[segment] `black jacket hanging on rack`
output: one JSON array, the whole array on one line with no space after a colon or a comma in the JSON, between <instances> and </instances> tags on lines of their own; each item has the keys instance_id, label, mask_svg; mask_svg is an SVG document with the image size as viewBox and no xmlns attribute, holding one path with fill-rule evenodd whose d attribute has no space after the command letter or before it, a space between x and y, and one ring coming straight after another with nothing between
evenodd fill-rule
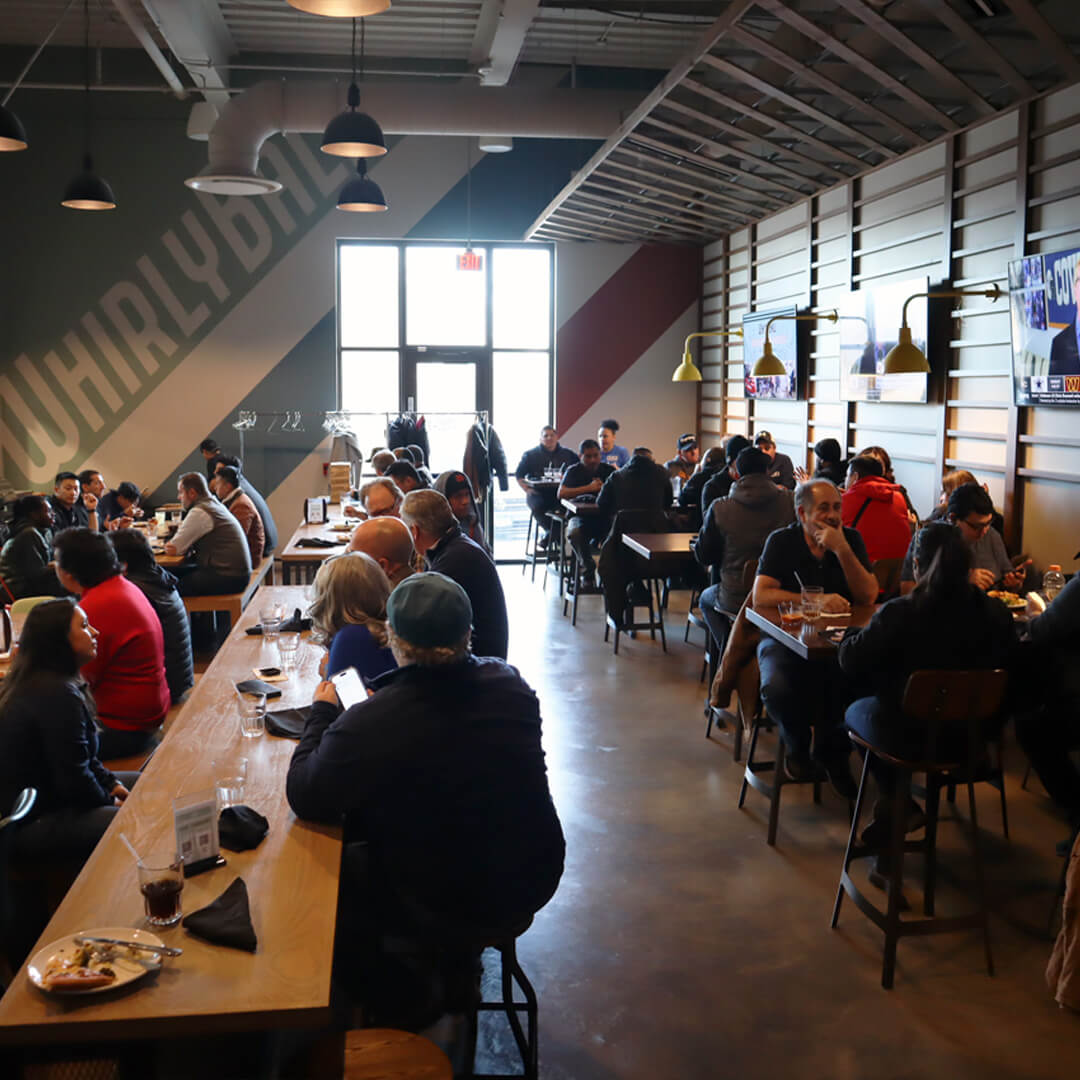
<instances>
[{"instance_id":1,"label":"black jacket hanging on rack","mask_svg":"<svg viewBox=\"0 0 1080 1080\"><path fill-rule=\"evenodd\" d=\"M494 428L489 425L485 427L483 423L477 422L472 425L467 436L466 448L463 460L462 471L468 476L478 500L482 501L487 490L491 486L493 474L498 477L500 490L508 491L508 473L505 453L498 435Z\"/></svg>"},{"instance_id":2,"label":"black jacket hanging on rack","mask_svg":"<svg viewBox=\"0 0 1080 1080\"><path fill-rule=\"evenodd\" d=\"M387 434L387 447L392 450L414 444L420 446L424 453L425 462L430 463L430 450L425 418L411 413L403 413L389 423Z\"/></svg>"}]
</instances>

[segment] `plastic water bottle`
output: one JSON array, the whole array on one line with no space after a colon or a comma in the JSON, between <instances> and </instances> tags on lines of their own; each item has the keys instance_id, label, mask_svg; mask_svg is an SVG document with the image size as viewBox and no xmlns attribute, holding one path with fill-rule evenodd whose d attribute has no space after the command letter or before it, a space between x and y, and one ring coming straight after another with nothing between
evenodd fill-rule
<instances>
[{"instance_id":1,"label":"plastic water bottle","mask_svg":"<svg viewBox=\"0 0 1080 1080\"><path fill-rule=\"evenodd\" d=\"M1051 564L1045 573L1043 579L1043 588L1048 602L1052 602L1065 586L1065 580L1060 565L1056 564Z\"/></svg>"}]
</instances>

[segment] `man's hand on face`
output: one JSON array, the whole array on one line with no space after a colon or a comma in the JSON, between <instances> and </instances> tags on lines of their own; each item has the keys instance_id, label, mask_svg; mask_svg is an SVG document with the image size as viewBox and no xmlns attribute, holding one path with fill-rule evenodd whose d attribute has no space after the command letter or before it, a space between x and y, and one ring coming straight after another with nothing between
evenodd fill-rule
<instances>
[{"instance_id":1,"label":"man's hand on face","mask_svg":"<svg viewBox=\"0 0 1080 1080\"><path fill-rule=\"evenodd\" d=\"M848 545L842 527L825 524L814 528L813 533L815 542L826 550L838 553L845 549Z\"/></svg>"},{"instance_id":2,"label":"man's hand on face","mask_svg":"<svg viewBox=\"0 0 1080 1080\"><path fill-rule=\"evenodd\" d=\"M994 575L992 571L985 569L972 569L969 574L969 582L984 591L988 590L994 585Z\"/></svg>"},{"instance_id":3,"label":"man's hand on face","mask_svg":"<svg viewBox=\"0 0 1080 1080\"><path fill-rule=\"evenodd\" d=\"M822 611L827 614L838 614L850 611L851 607L850 603L846 598L839 594L833 593L825 593L822 599Z\"/></svg>"}]
</instances>

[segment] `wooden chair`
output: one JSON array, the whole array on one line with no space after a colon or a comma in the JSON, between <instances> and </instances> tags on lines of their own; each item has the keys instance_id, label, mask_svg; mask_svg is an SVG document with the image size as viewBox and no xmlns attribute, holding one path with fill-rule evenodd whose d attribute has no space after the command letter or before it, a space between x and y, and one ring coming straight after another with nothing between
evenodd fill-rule
<instances>
[{"instance_id":1,"label":"wooden chair","mask_svg":"<svg viewBox=\"0 0 1080 1080\"><path fill-rule=\"evenodd\" d=\"M898 595L899 591L903 560L894 558L876 560L872 563L871 570L879 583L879 597L886 600Z\"/></svg>"},{"instance_id":2,"label":"wooden chair","mask_svg":"<svg viewBox=\"0 0 1080 1080\"><path fill-rule=\"evenodd\" d=\"M864 765L830 926L836 927L844 894L885 933L882 987L893 988L896 950L900 937L951 932L963 929L982 929L988 975L993 971L973 779L986 744L981 730L1000 713L1008 676L1004 670L973 671L918 671L909 676L902 704L903 715L926 728L924 747L918 759L901 758L851 732L850 739L865 751ZM969 915L935 919L936 835L940 790L951 782L967 785L970 810L970 836L978 895L978 909ZM859 842L859 822L866 791L871 756L891 765L897 772L891 815L892 833L885 848L874 848ZM857 887L849 873L853 859L880 854L889 855L888 908L883 912ZM923 918L900 920L904 853L921 852L925 855ZM927 786L925 840L909 842L904 835L913 773L926 773ZM967 753L953 752L949 761L939 753L943 735L949 731L966 733Z\"/></svg>"},{"instance_id":3,"label":"wooden chair","mask_svg":"<svg viewBox=\"0 0 1080 1080\"><path fill-rule=\"evenodd\" d=\"M453 1080L453 1071L450 1061L440 1048L422 1036L394 1029L371 1028L348 1031L345 1039L343 1080Z\"/></svg>"}]
</instances>

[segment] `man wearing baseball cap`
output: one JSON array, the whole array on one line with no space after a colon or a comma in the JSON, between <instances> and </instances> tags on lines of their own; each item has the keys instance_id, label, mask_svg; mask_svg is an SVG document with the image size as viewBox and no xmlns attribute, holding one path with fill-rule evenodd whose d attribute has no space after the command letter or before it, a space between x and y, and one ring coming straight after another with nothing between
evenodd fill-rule
<instances>
[{"instance_id":1,"label":"man wearing baseball cap","mask_svg":"<svg viewBox=\"0 0 1080 1080\"><path fill-rule=\"evenodd\" d=\"M789 490L794 491L796 484L793 462L787 455L778 452L776 444L770 432L762 430L756 433L754 440L754 446L769 456L771 463L768 472L769 479L774 483Z\"/></svg>"},{"instance_id":2,"label":"man wearing baseball cap","mask_svg":"<svg viewBox=\"0 0 1080 1080\"><path fill-rule=\"evenodd\" d=\"M480 511L474 495L472 485L469 479L464 473L456 471L445 471L437 477L432 487L446 497L463 533L491 555L491 549L486 540L480 517Z\"/></svg>"},{"instance_id":3,"label":"man wearing baseball cap","mask_svg":"<svg viewBox=\"0 0 1080 1080\"><path fill-rule=\"evenodd\" d=\"M473 657L468 649L473 612L465 590L445 575L430 572L412 575L392 592L387 603L388 642L399 667L373 681L370 696L343 712L332 682L321 683L287 776L287 798L298 818L345 826L347 838L365 841L365 859L351 858L347 844L338 943L338 971L363 970L353 962L371 943L362 932L385 928L377 913L394 912L396 936L408 936L412 913L423 912L428 926L509 928L526 920L552 898L562 873L565 843L547 783L538 699L516 670L499 659Z\"/></svg>"},{"instance_id":4,"label":"man wearing baseball cap","mask_svg":"<svg viewBox=\"0 0 1080 1080\"><path fill-rule=\"evenodd\" d=\"M677 455L665 463L670 478L679 477L684 484L694 472L700 457L700 451L697 436L692 433L685 433L677 439Z\"/></svg>"}]
</instances>

